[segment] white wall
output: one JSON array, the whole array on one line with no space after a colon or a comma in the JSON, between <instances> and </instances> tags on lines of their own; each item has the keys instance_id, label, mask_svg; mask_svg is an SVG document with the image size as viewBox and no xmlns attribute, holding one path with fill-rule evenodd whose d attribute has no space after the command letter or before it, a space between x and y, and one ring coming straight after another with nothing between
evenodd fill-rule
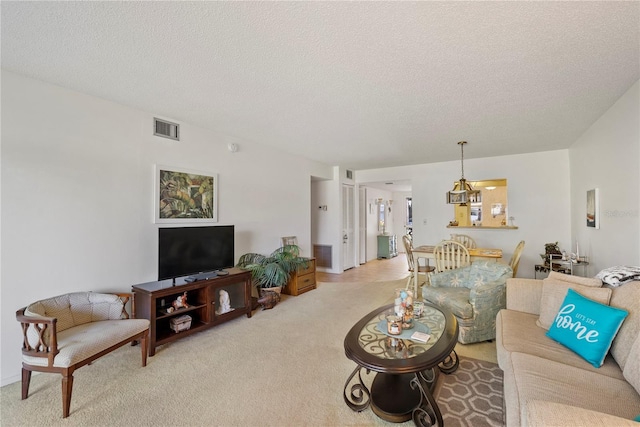
<instances>
[{"instance_id":1,"label":"white wall","mask_svg":"<svg viewBox=\"0 0 640 427\"><path fill-rule=\"evenodd\" d=\"M640 266L640 194L640 82L636 82L626 93L575 142L570 149L571 181L572 230L574 250L576 240L580 246L580 254L589 256L591 263L590 272L593 276L602 269L618 265ZM599 188L600 204L600 229L586 227L586 192L594 188Z\"/></svg>"},{"instance_id":2,"label":"white wall","mask_svg":"<svg viewBox=\"0 0 640 427\"><path fill-rule=\"evenodd\" d=\"M14 74L2 70L2 190L1 353L2 385L19 379L21 334L14 315L17 309L34 301L72 291L130 291L131 285L157 278L157 226L152 219L154 163L218 173L219 179L219 224L234 224L236 228L235 258L248 251L269 252L279 246L281 236L296 235L304 252L311 254L311 175L333 180L333 168L280 152L265 146L196 127L182 121L180 143L152 136L152 112L144 112ZM227 151L229 141L241 146L237 154Z\"/></svg>"},{"instance_id":3,"label":"white wall","mask_svg":"<svg viewBox=\"0 0 640 427\"><path fill-rule=\"evenodd\" d=\"M571 243L568 149L549 152L476 159L465 159L465 177L469 180L504 178L508 179L508 215L515 217L514 225L518 226L518 230L474 229L450 229L445 227L453 217L453 206L445 203L445 193L452 189L454 181L459 180L460 162L456 161L363 171L358 171L357 178L358 182L370 182L403 179L410 179L412 183L414 245L434 244L454 233L468 234L476 240L479 246L503 249L503 261L508 262L518 242L522 239L526 241L518 272L518 277L534 277L533 265L541 262L540 253L544 253L544 243L559 241L562 248L568 248ZM470 141L469 152L473 148Z\"/></svg>"},{"instance_id":4,"label":"white wall","mask_svg":"<svg viewBox=\"0 0 640 427\"><path fill-rule=\"evenodd\" d=\"M311 185L312 205L311 204L312 244L327 245L332 247L332 268L318 266L316 270L331 273L342 273L341 231L342 227L340 185L337 180L324 180L320 181L313 181ZM326 206L327 210L319 209L320 206Z\"/></svg>"}]
</instances>

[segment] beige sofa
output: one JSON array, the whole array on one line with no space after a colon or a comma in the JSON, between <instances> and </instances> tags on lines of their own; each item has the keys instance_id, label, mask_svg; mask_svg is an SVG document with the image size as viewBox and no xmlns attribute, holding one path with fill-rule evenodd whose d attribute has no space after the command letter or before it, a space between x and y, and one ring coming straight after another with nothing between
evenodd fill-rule
<instances>
[{"instance_id":1,"label":"beige sofa","mask_svg":"<svg viewBox=\"0 0 640 427\"><path fill-rule=\"evenodd\" d=\"M640 412L640 281L630 282L614 288L602 287L599 279L581 278L553 272L546 280L512 278L507 280L507 307L498 313L496 321L496 335L498 363L504 374L504 390L506 426L639 426L633 420ZM610 306L624 309L629 313L619 330L601 367L597 368L572 351L545 335L547 330L543 327L549 316L555 316L562 301L556 299L566 294L568 287L592 299L605 298Z\"/></svg>"},{"instance_id":2,"label":"beige sofa","mask_svg":"<svg viewBox=\"0 0 640 427\"><path fill-rule=\"evenodd\" d=\"M127 293L109 294L86 292L75 292L39 301L17 311L16 318L20 322L23 334L22 351L22 399L27 399L32 371L58 373L62 374L62 393L63 419L69 416L74 375L75 370L128 343L140 342L142 366L146 366L148 346L149 323L148 319L134 319L126 310L126 305L132 294Z\"/></svg>"}]
</instances>

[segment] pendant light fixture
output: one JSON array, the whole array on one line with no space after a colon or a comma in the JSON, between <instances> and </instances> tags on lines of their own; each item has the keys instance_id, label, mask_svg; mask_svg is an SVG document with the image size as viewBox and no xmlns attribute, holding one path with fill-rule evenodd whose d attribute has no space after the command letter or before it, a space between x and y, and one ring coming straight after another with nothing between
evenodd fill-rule
<instances>
[{"instance_id":1,"label":"pendant light fixture","mask_svg":"<svg viewBox=\"0 0 640 427\"><path fill-rule=\"evenodd\" d=\"M464 177L464 145L468 143L465 141L461 141L457 143L461 148L461 178L454 186L454 190L447 192L447 203L451 204L455 204L466 205L469 200L471 195L479 192L478 190L474 190Z\"/></svg>"}]
</instances>

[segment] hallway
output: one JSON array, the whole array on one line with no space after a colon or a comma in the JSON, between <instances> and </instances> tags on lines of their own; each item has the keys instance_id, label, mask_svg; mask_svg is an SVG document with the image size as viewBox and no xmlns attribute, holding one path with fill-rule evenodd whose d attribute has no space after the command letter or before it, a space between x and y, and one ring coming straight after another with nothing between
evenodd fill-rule
<instances>
[{"instance_id":1,"label":"hallway","mask_svg":"<svg viewBox=\"0 0 640 427\"><path fill-rule=\"evenodd\" d=\"M359 266L345 271L341 274L337 274L320 272L316 272L316 278L317 282L356 282L379 281L389 281L407 278L409 274L407 261L405 253L399 253L398 256L388 259L375 259Z\"/></svg>"}]
</instances>

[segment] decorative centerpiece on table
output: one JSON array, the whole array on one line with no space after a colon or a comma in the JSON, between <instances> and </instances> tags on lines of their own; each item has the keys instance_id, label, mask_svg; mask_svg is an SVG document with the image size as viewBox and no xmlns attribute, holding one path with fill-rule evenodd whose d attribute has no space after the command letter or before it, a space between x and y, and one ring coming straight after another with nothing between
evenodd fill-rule
<instances>
[{"instance_id":1,"label":"decorative centerpiece on table","mask_svg":"<svg viewBox=\"0 0 640 427\"><path fill-rule=\"evenodd\" d=\"M413 328L414 315L413 302L413 291L406 289L396 289L396 297L394 301L394 309L395 315L402 321L402 330L410 329Z\"/></svg>"},{"instance_id":2,"label":"decorative centerpiece on table","mask_svg":"<svg viewBox=\"0 0 640 427\"><path fill-rule=\"evenodd\" d=\"M253 285L257 288L259 296L258 303L265 309L269 309L276 305L280 300L280 293L283 286L287 284L292 274L300 268L307 268L309 259L304 257L300 257L300 248L296 245L285 245L277 249L267 256L256 253L248 253L241 256L236 266L240 268L251 272Z\"/></svg>"}]
</instances>

